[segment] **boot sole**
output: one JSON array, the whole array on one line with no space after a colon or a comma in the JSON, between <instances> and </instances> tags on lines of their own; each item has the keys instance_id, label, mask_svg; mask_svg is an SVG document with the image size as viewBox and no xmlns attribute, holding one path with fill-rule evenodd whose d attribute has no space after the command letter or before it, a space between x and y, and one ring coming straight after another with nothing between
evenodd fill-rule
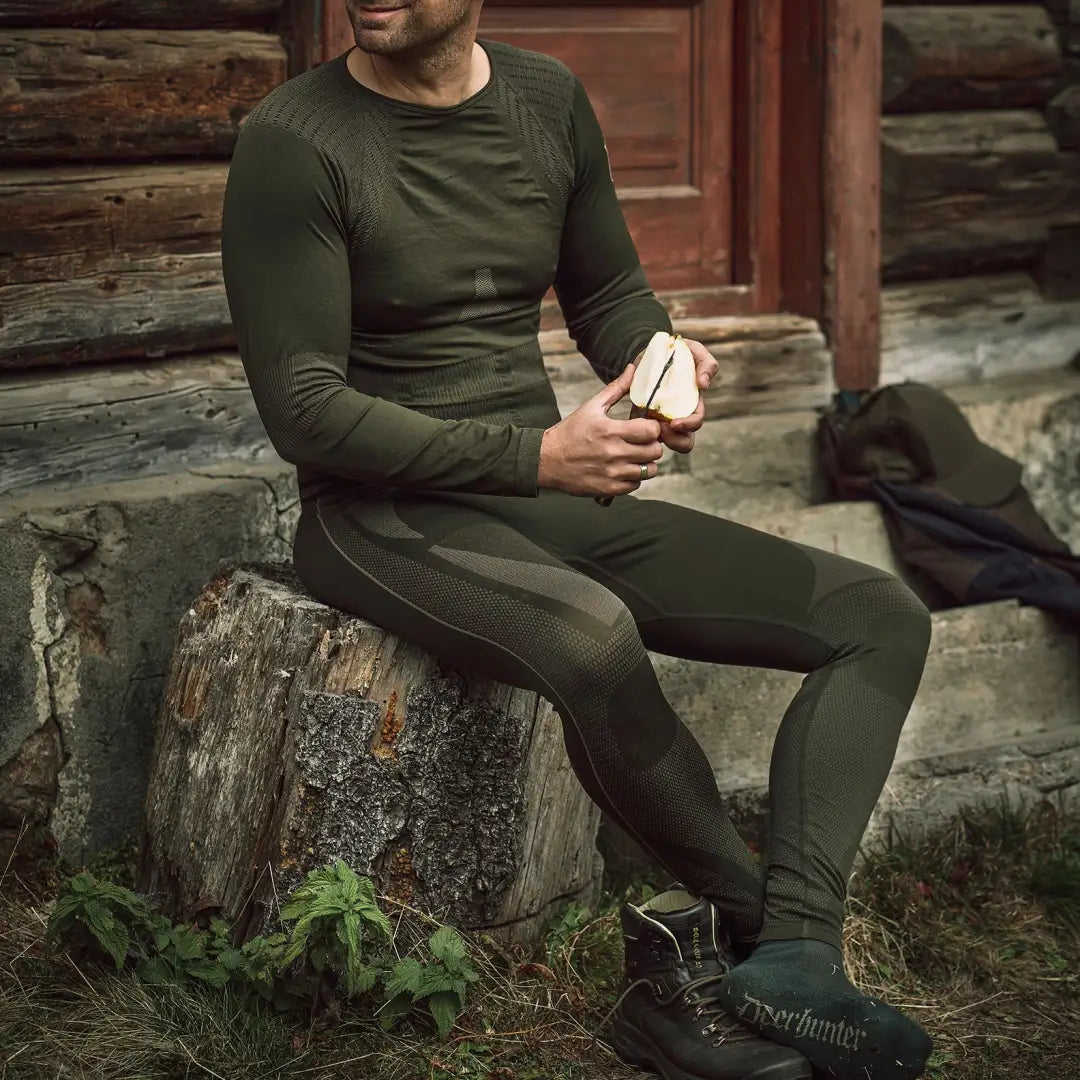
<instances>
[{"instance_id":1,"label":"boot sole","mask_svg":"<svg viewBox=\"0 0 1080 1080\"><path fill-rule=\"evenodd\" d=\"M618 1056L627 1064L658 1073L666 1080L706 1080L699 1075L690 1074L668 1059L648 1035L617 1018L613 1025L611 1041ZM790 1061L764 1067L744 1076L741 1080L811 1080L813 1075L810 1063L805 1059L801 1061Z\"/></svg>"}]
</instances>

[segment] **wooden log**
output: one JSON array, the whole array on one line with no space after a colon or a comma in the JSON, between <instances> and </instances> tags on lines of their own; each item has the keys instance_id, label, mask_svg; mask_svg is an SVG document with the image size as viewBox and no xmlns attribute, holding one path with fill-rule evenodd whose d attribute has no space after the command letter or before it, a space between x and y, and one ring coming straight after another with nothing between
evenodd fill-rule
<instances>
[{"instance_id":1,"label":"wooden log","mask_svg":"<svg viewBox=\"0 0 1080 1080\"><path fill-rule=\"evenodd\" d=\"M246 31L88 30L37 29L0 31L0 85L6 89L0 100L0 163L64 159L111 159L171 155L229 155L242 119L263 96L286 78L286 53L277 36Z\"/></svg>"},{"instance_id":2,"label":"wooden log","mask_svg":"<svg viewBox=\"0 0 1080 1080\"><path fill-rule=\"evenodd\" d=\"M258 416L239 357L235 353L200 355L172 361L95 366L87 370L24 372L0 378L0 495L27 492L43 486L71 486L126 480L233 462L254 464L279 462Z\"/></svg>"},{"instance_id":3,"label":"wooden log","mask_svg":"<svg viewBox=\"0 0 1080 1080\"><path fill-rule=\"evenodd\" d=\"M828 400L832 385L832 355L816 320L788 314L674 319L675 331L704 343L720 362L720 371L706 395L707 418L812 407ZM546 366L563 417L600 389L599 379L564 330L541 331L540 338Z\"/></svg>"},{"instance_id":4,"label":"wooden log","mask_svg":"<svg viewBox=\"0 0 1080 1080\"><path fill-rule=\"evenodd\" d=\"M243 939L275 924L277 902L313 868L341 858L359 874L371 875L380 894L415 906L464 929L486 928L506 941L533 941L556 906L570 900L593 902L603 864L594 846L600 812L585 795L567 761L558 718L543 698L441 665L433 656L362 620L315 602L283 566L227 569L208 584L181 622L156 732L140 857L140 887L162 896L166 908L183 919L208 908L238 922Z\"/></svg>"},{"instance_id":5,"label":"wooden log","mask_svg":"<svg viewBox=\"0 0 1080 1080\"><path fill-rule=\"evenodd\" d=\"M1075 217L1080 185L1076 156L1061 153L1042 113L1030 110L960 112L884 117L882 147L883 173L883 274L887 280L966 273L1012 266L1031 260L1045 244L1047 227Z\"/></svg>"},{"instance_id":6,"label":"wooden log","mask_svg":"<svg viewBox=\"0 0 1080 1080\"><path fill-rule=\"evenodd\" d=\"M1066 88L1051 101L1047 109L1047 118L1050 128L1062 149L1075 151L1080 150L1080 83Z\"/></svg>"},{"instance_id":7,"label":"wooden log","mask_svg":"<svg viewBox=\"0 0 1080 1080\"><path fill-rule=\"evenodd\" d=\"M66 364L131 355L149 355L230 345L233 338L220 270L220 219L227 164L188 164L6 171L0 178L0 200L6 210L0 218L0 369Z\"/></svg>"},{"instance_id":8,"label":"wooden log","mask_svg":"<svg viewBox=\"0 0 1080 1080\"><path fill-rule=\"evenodd\" d=\"M1029 273L1009 273L893 286L883 289L883 384L911 379L941 385L978 382L994 378L1066 367L1080 352L1080 301L1058 301L1043 296Z\"/></svg>"},{"instance_id":9,"label":"wooden log","mask_svg":"<svg viewBox=\"0 0 1080 1080\"><path fill-rule=\"evenodd\" d=\"M124 269L138 256L213 252L220 249L221 207L228 170L227 163L184 163L166 165L66 166L43 169L9 169L0 174L0 201L5 209L0 219L0 286L76 278L90 273Z\"/></svg>"},{"instance_id":10,"label":"wooden log","mask_svg":"<svg viewBox=\"0 0 1080 1080\"><path fill-rule=\"evenodd\" d=\"M0 287L0 370L63 365L131 356L157 357L194 350L227 347L234 342L218 253L152 255L138 261L137 266L67 281L35 283Z\"/></svg>"},{"instance_id":11,"label":"wooden log","mask_svg":"<svg viewBox=\"0 0 1080 1080\"><path fill-rule=\"evenodd\" d=\"M1046 9L1040 3L996 6L886 7L884 21L883 104L888 111L930 111L947 109L994 108L1039 105L1053 94L1063 62L1055 30Z\"/></svg>"},{"instance_id":12,"label":"wooden log","mask_svg":"<svg viewBox=\"0 0 1080 1080\"><path fill-rule=\"evenodd\" d=\"M42 27L51 26L80 27L201 28L270 25L279 12L285 0L185 0L179 3L174 0L0 0L0 27Z\"/></svg>"}]
</instances>

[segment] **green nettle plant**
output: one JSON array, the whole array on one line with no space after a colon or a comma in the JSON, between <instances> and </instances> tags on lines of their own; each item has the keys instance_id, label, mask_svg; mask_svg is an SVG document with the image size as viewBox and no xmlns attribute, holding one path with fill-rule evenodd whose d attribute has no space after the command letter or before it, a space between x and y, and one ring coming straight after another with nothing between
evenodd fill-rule
<instances>
[{"instance_id":1,"label":"green nettle plant","mask_svg":"<svg viewBox=\"0 0 1080 1080\"><path fill-rule=\"evenodd\" d=\"M372 880L357 875L340 859L332 865L312 870L286 901L280 912L281 920L294 923L290 931L252 938L238 948L233 946L232 928L224 918L211 919L208 929L174 922L151 909L145 899L128 889L81 872L64 882L49 917L46 939L83 955L112 960L118 971L128 965L147 983L193 982L254 992L284 1010L322 998L327 989L343 992L346 998L382 997L375 1011L384 1030L389 1030L398 1019L419 1009L428 1011L444 1039L466 1003L468 985L478 979L461 936L449 926L440 926L427 940L430 958L396 957L390 920L378 906Z\"/></svg>"}]
</instances>

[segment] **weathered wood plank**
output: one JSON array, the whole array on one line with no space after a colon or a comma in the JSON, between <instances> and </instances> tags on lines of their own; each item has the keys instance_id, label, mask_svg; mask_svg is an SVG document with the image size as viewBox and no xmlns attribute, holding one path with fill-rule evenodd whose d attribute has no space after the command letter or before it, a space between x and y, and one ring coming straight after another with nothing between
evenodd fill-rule
<instances>
[{"instance_id":1,"label":"weathered wood plank","mask_svg":"<svg viewBox=\"0 0 1080 1080\"><path fill-rule=\"evenodd\" d=\"M812 407L826 402L832 387L832 356L817 321L799 316L785 314L674 320L675 331L703 342L720 361L720 371L706 395L707 418ZM545 362L563 417L600 389L599 379L564 331L548 331L540 335Z\"/></svg>"},{"instance_id":2,"label":"weathered wood plank","mask_svg":"<svg viewBox=\"0 0 1080 1080\"><path fill-rule=\"evenodd\" d=\"M218 253L148 256L132 266L65 281L0 286L0 369L63 365L123 357L155 356L230 345L234 340Z\"/></svg>"},{"instance_id":3,"label":"weathered wood plank","mask_svg":"<svg viewBox=\"0 0 1080 1080\"><path fill-rule=\"evenodd\" d=\"M882 137L882 192L883 270L886 280L954 274L1011 266L1032 258L1044 245L1048 226L1075 218L1080 196L1080 172L1076 156L1061 153L1042 113L1032 110L974 111L884 117Z\"/></svg>"},{"instance_id":4,"label":"weathered wood plank","mask_svg":"<svg viewBox=\"0 0 1080 1080\"><path fill-rule=\"evenodd\" d=\"M128 268L140 256L217 252L220 247L221 207L228 170L227 163L184 163L165 165L74 167L5 170L0 176L0 201L5 209L0 219L0 286L33 282L64 281L91 273Z\"/></svg>"},{"instance_id":5,"label":"weathered wood plank","mask_svg":"<svg viewBox=\"0 0 1080 1080\"><path fill-rule=\"evenodd\" d=\"M443 666L430 654L369 623L312 599L284 565L227 569L211 582L182 619L156 732L139 865L140 887L162 895L166 908L183 919L210 908L237 922L241 940L276 922L275 898L299 885L308 870L340 858L358 873L371 876L379 893L467 929L486 928L505 941L535 941L556 905L572 898L587 904L595 899L603 866L594 846L600 816L567 764L558 715L537 695Z\"/></svg>"},{"instance_id":6,"label":"weathered wood plank","mask_svg":"<svg viewBox=\"0 0 1080 1080\"><path fill-rule=\"evenodd\" d=\"M258 464L278 462L255 408L240 359L235 353L194 356L183 360L101 366L82 371L19 373L0 378L0 495L29 491L42 485L71 486L152 476L229 461Z\"/></svg>"},{"instance_id":7,"label":"weathered wood plank","mask_svg":"<svg viewBox=\"0 0 1080 1080\"><path fill-rule=\"evenodd\" d=\"M1064 367L1080 354L1080 301L1062 301L1045 298L1027 273L1013 273L893 286L883 290L883 358L882 383L909 379L941 385L978 382L1000 376Z\"/></svg>"},{"instance_id":8,"label":"weathered wood plank","mask_svg":"<svg viewBox=\"0 0 1080 1080\"><path fill-rule=\"evenodd\" d=\"M77 27L203 28L266 25L274 20L285 0L125 0L0 0L0 27L39 27L54 26Z\"/></svg>"},{"instance_id":9,"label":"weathered wood plank","mask_svg":"<svg viewBox=\"0 0 1080 1080\"><path fill-rule=\"evenodd\" d=\"M1045 8L1040 3L996 6L891 6L885 9L884 36L883 105L890 111L929 111L945 109L993 108L1039 105L1052 95L1063 63L1055 29Z\"/></svg>"},{"instance_id":10,"label":"weathered wood plank","mask_svg":"<svg viewBox=\"0 0 1080 1080\"><path fill-rule=\"evenodd\" d=\"M36 30L0 31L0 140L0 163L64 159L108 159L171 155L226 155L230 152L241 122L255 104L286 77L286 52L277 36L246 31L162 30Z\"/></svg>"},{"instance_id":11,"label":"weathered wood plank","mask_svg":"<svg viewBox=\"0 0 1080 1080\"><path fill-rule=\"evenodd\" d=\"M1047 118L1049 126L1061 148L1065 150L1080 151L1080 83L1066 88L1051 101L1047 109Z\"/></svg>"},{"instance_id":12,"label":"weathered wood plank","mask_svg":"<svg viewBox=\"0 0 1080 1080\"><path fill-rule=\"evenodd\" d=\"M0 221L0 369L65 364L130 355L151 355L231 344L232 332L220 272L220 218L227 163L11 170L0 176L0 198L6 210Z\"/></svg>"}]
</instances>

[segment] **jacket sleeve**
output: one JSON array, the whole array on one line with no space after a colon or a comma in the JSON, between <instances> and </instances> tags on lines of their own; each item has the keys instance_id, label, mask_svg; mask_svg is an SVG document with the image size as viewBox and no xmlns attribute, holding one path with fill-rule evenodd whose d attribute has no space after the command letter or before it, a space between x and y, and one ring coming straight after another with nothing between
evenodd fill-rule
<instances>
[{"instance_id":1,"label":"jacket sleeve","mask_svg":"<svg viewBox=\"0 0 1080 1080\"><path fill-rule=\"evenodd\" d=\"M300 136L276 125L261 123L242 129L232 159L223 207L222 258L227 297L241 356L257 408L272 444L284 460L352 479L423 489L525 496L536 496L542 430L468 420L443 421L349 387L346 378L351 331L351 286L342 184L333 163Z\"/></svg>"},{"instance_id":2,"label":"jacket sleeve","mask_svg":"<svg viewBox=\"0 0 1080 1080\"><path fill-rule=\"evenodd\" d=\"M617 198L602 130L582 84L576 78L572 116L575 159L575 176L564 225L555 288L571 337L598 375L605 381L614 380L657 331L673 331L670 317L649 286Z\"/></svg>"}]
</instances>

